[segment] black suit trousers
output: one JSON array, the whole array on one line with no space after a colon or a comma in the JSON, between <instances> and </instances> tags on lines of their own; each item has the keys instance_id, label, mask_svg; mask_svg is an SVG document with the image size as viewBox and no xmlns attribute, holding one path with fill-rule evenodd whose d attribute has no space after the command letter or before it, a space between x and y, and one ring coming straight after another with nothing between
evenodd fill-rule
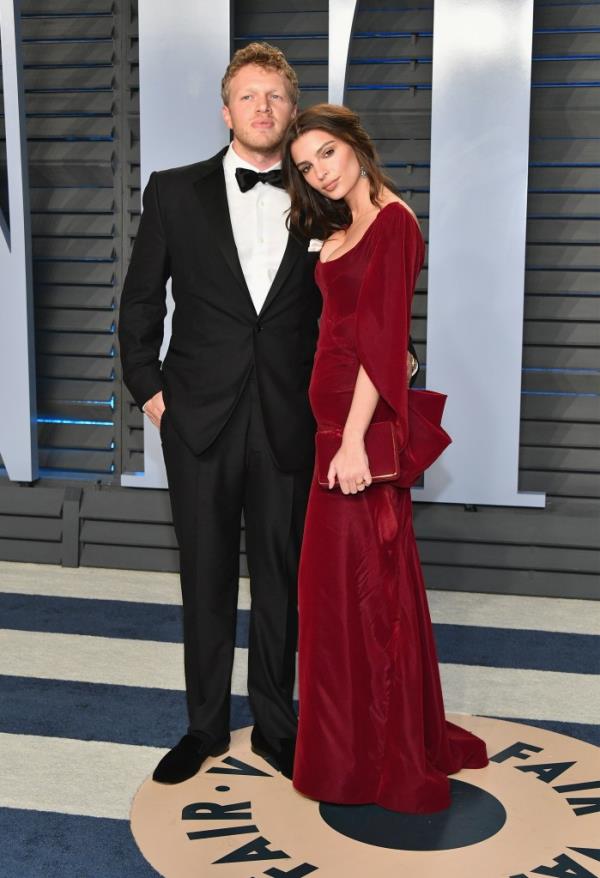
<instances>
[{"instance_id":1,"label":"black suit trousers","mask_svg":"<svg viewBox=\"0 0 600 878\"><path fill-rule=\"evenodd\" d=\"M302 532L312 471L283 472L276 467L265 431L255 378L252 373L232 414L213 444L201 454L196 456L182 440L169 419L168 405L160 427L176 535L180 550L180 569L183 603L185 674L190 733L217 740L228 736L232 665L234 656L239 573L241 517L244 513L251 594L247 684L253 714L265 736L272 741L296 735L296 721L293 703L297 635L297 574Z\"/></svg>"}]
</instances>

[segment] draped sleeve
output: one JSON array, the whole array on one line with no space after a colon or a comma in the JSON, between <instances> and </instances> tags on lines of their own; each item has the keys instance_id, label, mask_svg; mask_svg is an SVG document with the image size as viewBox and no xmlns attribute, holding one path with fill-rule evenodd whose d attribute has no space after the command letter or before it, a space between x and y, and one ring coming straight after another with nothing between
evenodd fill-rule
<instances>
[{"instance_id":1,"label":"draped sleeve","mask_svg":"<svg viewBox=\"0 0 600 878\"><path fill-rule=\"evenodd\" d=\"M394 411L401 447L408 441L408 387L406 373L406 363L409 335L412 298L416 281L424 260L424 242L417 222L408 209L398 202L393 202L382 209L371 233L369 263L360 288L356 312L356 342L358 358L379 394Z\"/></svg>"}]
</instances>

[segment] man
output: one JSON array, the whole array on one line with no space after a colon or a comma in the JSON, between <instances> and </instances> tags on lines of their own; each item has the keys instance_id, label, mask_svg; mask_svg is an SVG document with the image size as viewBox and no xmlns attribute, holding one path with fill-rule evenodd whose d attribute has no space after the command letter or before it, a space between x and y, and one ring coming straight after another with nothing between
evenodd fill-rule
<instances>
[{"instance_id":1,"label":"man","mask_svg":"<svg viewBox=\"0 0 600 878\"><path fill-rule=\"evenodd\" d=\"M322 300L313 279L316 254L307 252L308 243L289 236L284 222L290 199L280 185L280 148L285 130L295 114L298 100L298 79L279 49L255 42L235 53L222 81L223 118L233 133L232 144L208 161L152 174L144 194L144 209L121 299L119 332L124 380L137 403L160 430L180 559L183 602L185 671L189 731L158 765L153 778L162 783L179 783L196 773L208 755L221 755L229 748L229 704L235 637L241 515L243 510L252 601L248 658L248 691L255 722L251 735L252 748L291 778L297 721L292 702L297 634L296 581L302 529L313 464L314 426L307 395ZM175 306L169 349L161 369L158 358L165 314L165 283L170 275Z\"/></svg>"}]
</instances>

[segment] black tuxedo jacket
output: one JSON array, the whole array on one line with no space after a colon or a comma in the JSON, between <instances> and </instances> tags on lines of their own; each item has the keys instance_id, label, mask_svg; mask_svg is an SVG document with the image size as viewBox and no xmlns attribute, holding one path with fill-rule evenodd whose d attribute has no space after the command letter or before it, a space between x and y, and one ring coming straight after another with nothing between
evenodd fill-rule
<instances>
[{"instance_id":1,"label":"black tuxedo jacket","mask_svg":"<svg viewBox=\"0 0 600 878\"><path fill-rule=\"evenodd\" d=\"M314 453L314 424L307 395L318 330L321 297L313 279L317 254L307 252L308 240L289 236L285 253L263 307L257 315L239 263L229 215L222 162L225 150L205 162L152 174L144 194L142 216L121 298L119 336L124 381L140 407L162 388L171 424L194 453L200 454L215 440L235 407L251 371L255 370L267 434L279 468L290 471L311 465ZM170 275L175 306L170 344L161 370L159 356L166 306L165 284Z\"/></svg>"}]
</instances>

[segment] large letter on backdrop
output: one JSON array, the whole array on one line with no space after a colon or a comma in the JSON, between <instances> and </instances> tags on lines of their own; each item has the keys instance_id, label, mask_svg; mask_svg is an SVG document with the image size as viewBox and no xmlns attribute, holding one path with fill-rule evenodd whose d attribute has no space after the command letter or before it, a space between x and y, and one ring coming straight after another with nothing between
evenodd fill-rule
<instances>
[{"instance_id":1,"label":"large letter on backdrop","mask_svg":"<svg viewBox=\"0 0 600 878\"><path fill-rule=\"evenodd\" d=\"M358 0L329 0L329 14L328 18L329 26L328 77L328 102L336 104L343 104L347 75L349 51L354 22L358 6Z\"/></svg>"},{"instance_id":2,"label":"large letter on backdrop","mask_svg":"<svg viewBox=\"0 0 600 878\"><path fill-rule=\"evenodd\" d=\"M518 492L518 471L530 103L533 0L435 0L434 29L427 338L427 386L449 394L445 424L454 441L438 463L426 474L424 490L414 492L417 499L445 502L518 506L544 506L546 495Z\"/></svg>"},{"instance_id":3,"label":"large letter on backdrop","mask_svg":"<svg viewBox=\"0 0 600 878\"><path fill-rule=\"evenodd\" d=\"M2 280L2 318L0 326L0 452L10 480L31 481L38 476L33 302L28 169L21 54L20 5L16 0L0 0L0 29L8 182L8 223L0 210L0 276Z\"/></svg>"},{"instance_id":4,"label":"large letter on backdrop","mask_svg":"<svg viewBox=\"0 0 600 878\"><path fill-rule=\"evenodd\" d=\"M220 85L222 76L230 59L231 43L231 14L228 0L210 3L193 0L143 0L139 4L139 43L141 182L145 186L152 171L192 163L209 157L228 142L228 134L221 115ZM158 488L167 486L159 434L148 418L144 418L144 473L122 475L121 482L124 486ZM170 336L171 294L161 358L165 355Z\"/></svg>"}]
</instances>

